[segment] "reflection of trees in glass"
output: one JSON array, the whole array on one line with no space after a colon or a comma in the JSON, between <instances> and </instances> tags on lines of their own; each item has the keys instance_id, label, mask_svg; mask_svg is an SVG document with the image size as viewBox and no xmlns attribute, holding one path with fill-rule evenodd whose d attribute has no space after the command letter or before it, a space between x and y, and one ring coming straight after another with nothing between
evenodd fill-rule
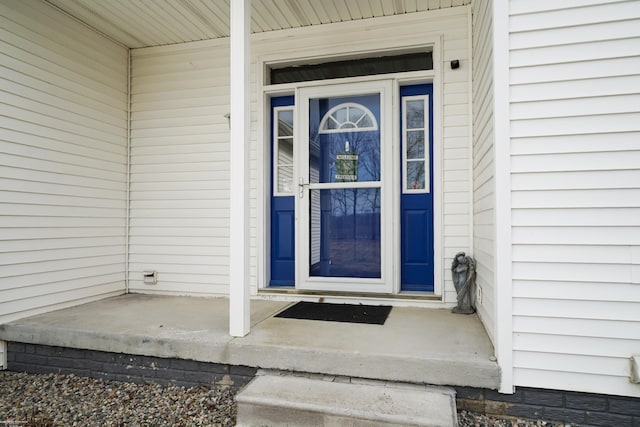
<instances>
[{"instance_id":1,"label":"reflection of trees in glass","mask_svg":"<svg viewBox=\"0 0 640 427\"><path fill-rule=\"evenodd\" d=\"M379 254L381 234L380 209L378 202L380 198L380 188L353 188L351 189L343 189L321 190L325 201L322 228L323 232L337 249L342 247L344 256L353 261L364 262L362 261L372 262L372 253Z\"/></svg>"},{"instance_id":2,"label":"reflection of trees in glass","mask_svg":"<svg viewBox=\"0 0 640 427\"><path fill-rule=\"evenodd\" d=\"M418 100L411 100L406 102L406 125L407 129L423 129L425 124L424 115L425 115L424 102L421 98Z\"/></svg>"},{"instance_id":3,"label":"reflection of trees in glass","mask_svg":"<svg viewBox=\"0 0 640 427\"><path fill-rule=\"evenodd\" d=\"M418 161L408 161L407 166L407 189L424 189L425 185L425 163L423 159Z\"/></svg>"},{"instance_id":4,"label":"reflection of trees in glass","mask_svg":"<svg viewBox=\"0 0 640 427\"><path fill-rule=\"evenodd\" d=\"M406 183L405 185L407 189L424 189L426 168L425 162L426 156L425 138L426 134L425 103L424 99L408 100L405 105L405 136L404 140L405 148L406 176Z\"/></svg>"},{"instance_id":5,"label":"reflection of trees in glass","mask_svg":"<svg viewBox=\"0 0 640 427\"><path fill-rule=\"evenodd\" d=\"M330 99L316 99L310 100L309 158L310 182L319 183L346 182L336 179L337 167L337 155L346 152L346 144L348 140L349 152L358 155L357 166L357 182L379 182L381 178L380 143L380 134L376 119L364 105L352 102L349 98L336 98L331 101L340 100L344 102L328 109ZM352 188L331 192L330 202L333 215L350 216L354 217L359 214L375 214L380 212L380 191ZM379 98L371 96L370 102L378 102ZM324 131L320 132L320 126L324 126Z\"/></svg>"},{"instance_id":6,"label":"reflection of trees in glass","mask_svg":"<svg viewBox=\"0 0 640 427\"><path fill-rule=\"evenodd\" d=\"M333 215L346 216L352 215L356 216L360 214L380 214L380 193L378 188L351 188L347 189L333 190L331 194L331 209Z\"/></svg>"},{"instance_id":7,"label":"reflection of trees in glass","mask_svg":"<svg viewBox=\"0 0 640 427\"><path fill-rule=\"evenodd\" d=\"M358 153L357 182L379 182L381 177L380 158L380 147L379 132L350 132L327 134L320 135L320 144L326 144L324 148L319 151L325 155L321 161L324 165L328 173L323 182L336 182L336 155L345 152L345 143L349 140L349 153ZM342 215L356 215L362 213L380 213L380 194L378 190L372 192L367 189L352 188L332 195L334 213Z\"/></svg>"},{"instance_id":8,"label":"reflection of trees in glass","mask_svg":"<svg viewBox=\"0 0 640 427\"><path fill-rule=\"evenodd\" d=\"M311 247L319 267L318 274L324 276L369 277L380 277L380 210L380 188L349 188L349 177L336 178L336 174L358 176L354 181L377 183L381 180L380 135L377 125L364 114L365 110L346 98L310 100L309 159L309 180L313 183L341 183L348 188L318 189L319 197L312 198L311 209ZM338 155L343 153L358 154L356 174L345 163L354 159L337 159ZM318 127L327 111L333 111L335 118L327 118L325 131L320 133ZM331 109L329 104L347 101ZM379 102L379 98L371 97L367 102ZM337 165L339 161L346 161L341 167Z\"/></svg>"},{"instance_id":9,"label":"reflection of trees in glass","mask_svg":"<svg viewBox=\"0 0 640 427\"><path fill-rule=\"evenodd\" d=\"M380 156L380 140L378 131L354 132L346 132L326 134L318 134L317 129L310 129L310 145L309 150L310 182L336 182L336 155L345 152L345 143L349 140L349 153L358 153L358 167L357 172L358 182L379 182L381 177ZM334 214L345 215L355 215L359 213L380 213L380 192L376 191L372 192L364 191L355 188L332 194L332 202Z\"/></svg>"},{"instance_id":10,"label":"reflection of trees in glass","mask_svg":"<svg viewBox=\"0 0 640 427\"><path fill-rule=\"evenodd\" d=\"M312 205L321 208L312 212L312 220L310 237L312 275L327 277L380 277L381 243L381 226L379 208L372 212L361 207L362 202L376 198L365 193L378 193L380 188L360 188L355 193L353 189L333 189L311 190ZM314 205L313 200L318 200Z\"/></svg>"},{"instance_id":11,"label":"reflection of trees in glass","mask_svg":"<svg viewBox=\"0 0 640 427\"><path fill-rule=\"evenodd\" d=\"M346 143L348 140L350 153L358 154L358 168L357 170L358 182L374 181L380 181L380 151L379 132L374 132L350 132L327 134L320 135L320 144L326 144L328 149L321 150L325 155L322 161L327 168L328 172L324 182L336 182L336 156L341 153L345 152Z\"/></svg>"}]
</instances>

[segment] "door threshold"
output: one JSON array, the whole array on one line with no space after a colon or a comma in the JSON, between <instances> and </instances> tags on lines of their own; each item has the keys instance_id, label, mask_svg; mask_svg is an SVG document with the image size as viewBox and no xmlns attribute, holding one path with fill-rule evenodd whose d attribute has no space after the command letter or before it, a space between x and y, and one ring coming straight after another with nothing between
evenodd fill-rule
<instances>
[{"instance_id":1,"label":"door threshold","mask_svg":"<svg viewBox=\"0 0 640 427\"><path fill-rule=\"evenodd\" d=\"M325 297L330 298L347 298L351 299L355 298L364 299L406 300L423 301L434 301L441 302L443 297L427 292L403 292L398 294L374 293L327 291L320 291L270 288L258 289L258 296L293 296L306 297L321 298Z\"/></svg>"}]
</instances>

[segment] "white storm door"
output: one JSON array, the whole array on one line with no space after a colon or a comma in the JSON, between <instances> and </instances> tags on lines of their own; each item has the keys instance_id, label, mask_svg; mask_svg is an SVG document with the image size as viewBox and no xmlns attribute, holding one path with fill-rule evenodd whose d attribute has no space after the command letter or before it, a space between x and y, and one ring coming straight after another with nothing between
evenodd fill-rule
<instances>
[{"instance_id":1,"label":"white storm door","mask_svg":"<svg viewBox=\"0 0 640 427\"><path fill-rule=\"evenodd\" d=\"M391 81L384 81L305 88L300 89L296 97L300 100L298 114L300 126L297 127L299 146L297 162L299 171L296 209L298 261L296 265L297 287L306 290L338 292L389 293L393 292L392 197L392 86Z\"/></svg>"}]
</instances>

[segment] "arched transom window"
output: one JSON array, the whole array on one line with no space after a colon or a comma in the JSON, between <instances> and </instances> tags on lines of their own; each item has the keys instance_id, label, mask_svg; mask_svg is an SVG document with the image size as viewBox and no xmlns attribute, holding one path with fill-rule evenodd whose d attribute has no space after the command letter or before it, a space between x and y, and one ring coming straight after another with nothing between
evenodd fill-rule
<instances>
[{"instance_id":1,"label":"arched transom window","mask_svg":"<svg viewBox=\"0 0 640 427\"><path fill-rule=\"evenodd\" d=\"M340 104L330 109L324 116L319 127L319 133L332 133L349 131L353 132L368 131L373 131L378 130L378 124L376 119L372 112L363 105L349 102Z\"/></svg>"}]
</instances>

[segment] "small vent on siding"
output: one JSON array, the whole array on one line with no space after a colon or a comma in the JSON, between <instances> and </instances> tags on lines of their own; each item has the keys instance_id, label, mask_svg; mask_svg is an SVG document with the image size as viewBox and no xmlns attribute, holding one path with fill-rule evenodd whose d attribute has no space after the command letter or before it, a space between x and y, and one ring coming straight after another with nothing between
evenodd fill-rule
<instances>
[{"instance_id":1,"label":"small vent on siding","mask_svg":"<svg viewBox=\"0 0 640 427\"><path fill-rule=\"evenodd\" d=\"M630 358L631 364L631 370L630 381L635 384L640 384L640 355L634 355Z\"/></svg>"},{"instance_id":2,"label":"small vent on siding","mask_svg":"<svg viewBox=\"0 0 640 427\"><path fill-rule=\"evenodd\" d=\"M157 272L155 271L144 271L143 274L143 280L144 284L150 285L154 285L157 284Z\"/></svg>"},{"instance_id":3,"label":"small vent on siding","mask_svg":"<svg viewBox=\"0 0 640 427\"><path fill-rule=\"evenodd\" d=\"M419 52L414 53L386 56L364 58L326 62L322 63L279 67L275 65L269 67L269 84L278 84L352 77L387 74L412 71L433 70L432 52Z\"/></svg>"}]
</instances>

